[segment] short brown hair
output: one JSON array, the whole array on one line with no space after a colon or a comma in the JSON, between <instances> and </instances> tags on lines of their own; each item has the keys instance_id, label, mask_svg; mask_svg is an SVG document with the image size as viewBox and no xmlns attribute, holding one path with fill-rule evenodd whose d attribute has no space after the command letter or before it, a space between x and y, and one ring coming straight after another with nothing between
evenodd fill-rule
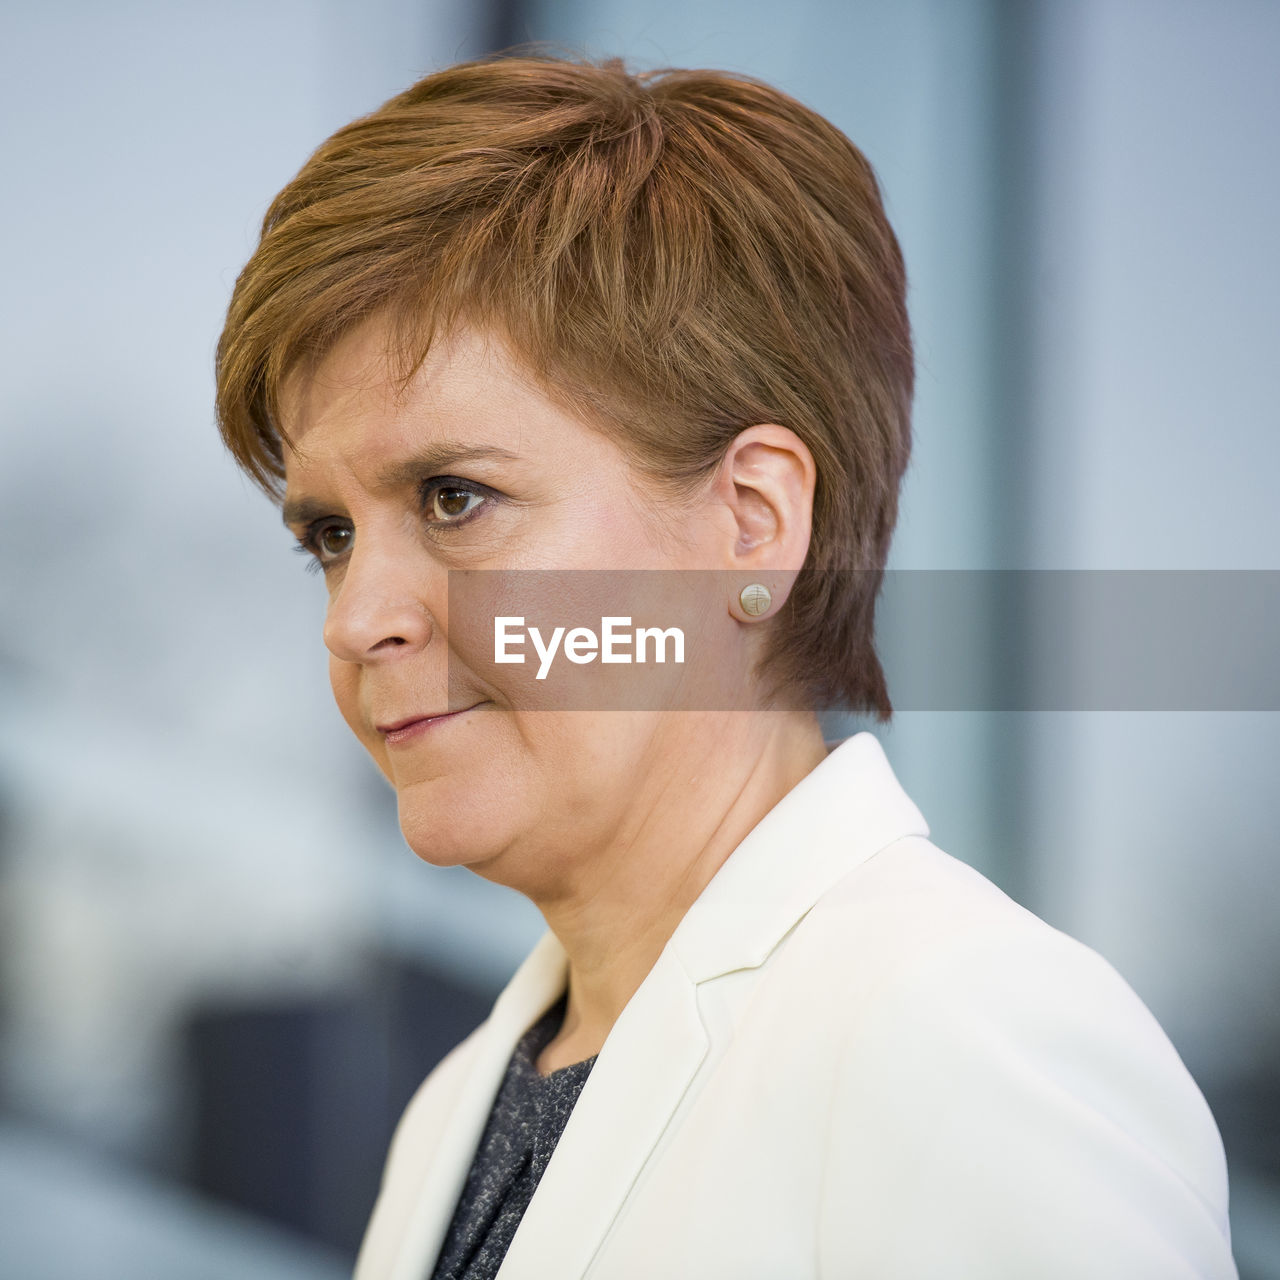
<instances>
[{"instance_id":1,"label":"short brown hair","mask_svg":"<svg viewBox=\"0 0 1280 1280\"><path fill-rule=\"evenodd\" d=\"M712 471L737 432L754 423L777 422L794 430L814 455L817 477L809 556L768 638L758 673L811 706L869 711L886 721L892 710L873 638L874 609L897 512L899 484L909 458L913 363L902 257L869 162L834 124L754 76L703 69L628 70L622 60L504 53L443 68L340 130L321 146L267 209L259 245L237 281L217 351L217 414L223 439L241 467L278 502L284 473L278 397L282 379L303 361L320 359L344 333L374 314L391 318L408 378L425 357L433 334L464 318L497 331L555 401L609 434L641 469L671 493L687 492Z\"/></svg>"}]
</instances>

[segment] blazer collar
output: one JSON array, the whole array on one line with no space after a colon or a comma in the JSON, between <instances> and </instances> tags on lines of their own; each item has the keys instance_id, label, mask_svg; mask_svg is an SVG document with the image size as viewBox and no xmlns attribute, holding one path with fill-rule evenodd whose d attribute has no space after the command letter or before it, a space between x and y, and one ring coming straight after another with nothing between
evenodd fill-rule
<instances>
[{"instance_id":1,"label":"blazer collar","mask_svg":"<svg viewBox=\"0 0 1280 1280\"><path fill-rule=\"evenodd\" d=\"M856 865L901 836L930 834L924 817L899 784L878 740L867 731L843 740L757 823L718 871L683 918L668 945L678 953L692 982L699 983L737 969L757 967L827 889Z\"/></svg>"},{"instance_id":2,"label":"blazer collar","mask_svg":"<svg viewBox=\"0 0 1280 1280\"><path fill-rule=\"evenodd\" d=\"M901 835L929 835L923 817L899 785L877 740L865 731L840 742L742 840L687 912L652 969L612 1027L498 1273L499 1280L582 1276L709 1049L710 1039L698 1013L697 985L735 970L759 966L831 884ZM444 1128L435 1137L433 1156L417 1197L418 1208L395 1262L394 1280L418 1280L436 1255L511 1054L522 1033L564 992L568 973L567 956L554 934L547 930L520 966L474 1038L466 1082Z\"/></svg>"}]
</instances>

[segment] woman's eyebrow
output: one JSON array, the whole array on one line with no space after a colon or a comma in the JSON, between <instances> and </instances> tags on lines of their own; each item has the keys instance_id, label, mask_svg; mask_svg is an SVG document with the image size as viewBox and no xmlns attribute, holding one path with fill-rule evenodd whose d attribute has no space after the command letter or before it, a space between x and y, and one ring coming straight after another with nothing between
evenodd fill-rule
<instances>
[{"instance_id":1,"label":"woman's eyebrow","mask_svg":"<svg viewBox=\"0 0 1280 1280\"><path fill-rule=\"evenodd\" d=\"M379 489L404 488L430 473L445 471L457 464L484 460L503 461L518 461L519 455L497 446L467 444L449 441L439 441L423 447L390 465L377 475L376 484ZM308 497L293 497L286 500L282 507L282 522L287 526L307 523L331 511L332 504Z\"/></svg>"}]
</instances>

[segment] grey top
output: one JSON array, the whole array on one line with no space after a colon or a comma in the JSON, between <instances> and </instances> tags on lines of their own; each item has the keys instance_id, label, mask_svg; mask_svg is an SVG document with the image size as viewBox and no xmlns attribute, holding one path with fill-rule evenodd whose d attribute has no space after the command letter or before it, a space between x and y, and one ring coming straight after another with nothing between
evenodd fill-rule
<instances>
[{"instance_id":1,"label":"grey top","mask_svg":"<svg viewBox=\"0 0 1280 1280\"><path fill-rule=\"evenodd\" d=\"M536 1069L535 1060L561 1027L567 1000L567 992L522 1036L509 1062L430 1280L493 1280L596 1059L592 1057L541 1076Z\"/></svg>"}]
</instances>

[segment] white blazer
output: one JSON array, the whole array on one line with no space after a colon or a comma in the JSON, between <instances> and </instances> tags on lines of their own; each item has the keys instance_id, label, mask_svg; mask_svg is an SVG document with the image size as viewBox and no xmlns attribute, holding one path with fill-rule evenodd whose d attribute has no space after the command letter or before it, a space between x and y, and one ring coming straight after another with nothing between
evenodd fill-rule
<instances>
[{"instance_id":1,"label":"white blazer","mask_svg":"<svg viewBox=\"0 0 1280 1280\"><path fill-rule=\"evenodd\" d=\"M500 1269L500 1280L1168 1280L1236 1277L1229 1244L1227 1176L1221 1139L1205 1100L1153 1015L1106 960L1015 903L979 873L932 845L924 819L898 783L877 739L865 731L843 741L754 827L701 893L609 1033ZM415 1093L396 1128L354 1280L428 1280L505 1069L519 1037L565 990L567 956L548 930L519 968L482 1025L446 1056Z\"/></svg>"}]
</instances>

